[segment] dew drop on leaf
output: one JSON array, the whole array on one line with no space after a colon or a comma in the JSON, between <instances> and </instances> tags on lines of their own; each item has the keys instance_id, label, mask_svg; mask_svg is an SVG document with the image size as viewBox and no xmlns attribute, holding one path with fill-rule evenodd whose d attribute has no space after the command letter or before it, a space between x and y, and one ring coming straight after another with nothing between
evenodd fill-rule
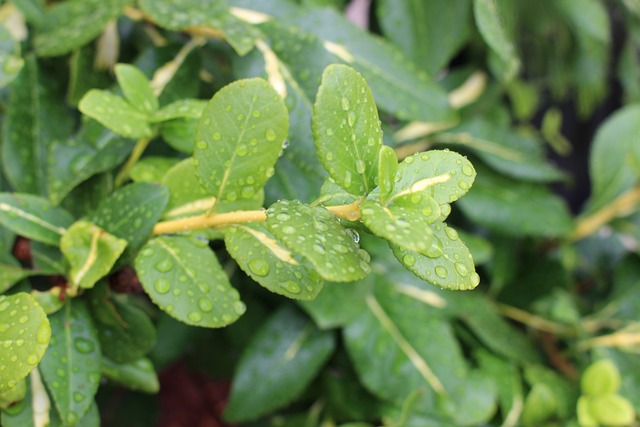
<instances>
[{"instance_id":1,"label":"dew drop on leaf","mask_svg":"<svg viewBox=\"0 0 640 427\"><path fill-rule=\"evenodd\" d=\"M278 285L287 291L294 294L298 294L301 290L299 285L296 282L292 281L289 281L281 283Z\"/></svg>"},{"instance_id":2,"label":"dew drop on leaf","mask_svg":"<svg viewBox=\"0 0 640 427\"><path fill-rule=\"evenodd\" d=\"M155 264L155 269L161 273L165 273L171 271L173 268L173 264L170 260L166 259L162 260Z\"/></svg>"},{"instance_id":3,"label":"dew drop on leaf","mask_svg":"<svg viewBox=\"0 0 640 427\"><path fill-rule=\"evenodd\" d=\"M342 109L346 111L349 110L350 106L349 100L345 97L342 97L341 100L341 105Z\"/></svg>"},{"instance_id":4,"label":"dew drop on leaf","mask_svg":"<svg viewBox=\"0 0 640 427\"><path fill-rule=\"evenodd\" d=\"M171 289L171 285L169 281L167 279L163 278L158 278L154 283L154 288L158 293L162 294L166 294Z\"/></svg>"},{"instance_id":5,"label":"dew drop on leaf","mask_svg":"<svg viewBox=\"0 0 640 427\"><path fill-rule=\"evenodd\" d=\"M95 347L93 343L87 339L79 337L74 340L74 346L76 349L78 351L85 354L91 353L94 349Z\"/></svg>"},{"instance_id":6,"label":"dew drop on leaf","mask_svg":"<svg viewBox=\"0 0 640 427\"><path fill-rule=\"evenodd\" d=\"M248 266L252 273L260 277L264 277L268 275L270 270L269 264L265 260L258 258L256 258L249 261Z\"/></svg>"},{"instance_id":7,"label":"dew drop on leaf","mask_svg":"<svg viewBox=\"0 0 640 427\"><path fill-rule=\"evenodd\" d=\"M469 176L469 177L473 175L473 169L472 167L468 165L464 165L462 168L462 172L467 176Z\"/></svg>"},{"instance_id":8,"label":"dew drop on leaf","mask_svg":"<svg viewBox=\"0 0 640 427\"><path fill-rule=\"evenodd\" d=\"M357 159L355 163L357 173L360 174L364 174L366 169L366 167L364 161L360 159Z\"/></svg>"},{"instance_id":9,"label":"dew drop on leaf","mask_svg":"<svg viewBox=\"0 0 640 427\"><path fill-rule=\"evenodd\" d=\"M403 258L403 263L408 266L414 266L416 262L416 259L414 255L412 254L406 254Z\"/></svg>"},{"instance_id":10,"label":"dew drop on leaf","mask_svg":"<svg viewBox=\"0 0 640 427\"><path fill-rule=\"evenodd\" d=\"M468 268L463 264L458 262L457 261L454 265L455 268L458 273L462 276L467 276L469 272Z\"/></svg>"},{"instance_id":11,"label":"dew drop on leaf","mask_svg":"<svg viewBox=\"0 0 640 427\"><path fill-rule=\"evenodd\" d=\"M200 322L202 319L202 314L194 311L195 312L190 312L187 316L190 321L195 322Z\"/></svg>"},{"instance_id":12,"label":"dew drop on leaf","mask_svg":"<svg viewBox=\"0 0 640 427\"><path fill-rule=\"evenodd\" d=\"M435 271L435 272L438 277L443 278L447 277L448 273L447 269L445 267L441 266L436 266Z\"/></svg>"},{"instance_id":13,"label":"dew drop on leaf","mask_svg":"<svg viewBox=\"0 0 640 427\"><path fill-rule=\"evenodd\" d=\"M273 141L276 139L276 135L275 131L271 128L267 128L265 132L265 138L269 141Z\"/></svg>"},{"instance_id":14,"label":"dew drop on leaf","mask_svg":"<svg viewBox=\"0 0 640 427\"><path fill-rule=\"evenodd\" d=\"M198 300L198 306L200 310L206 313L211 312L213 309L213 305L208 299L202 298Z\"/></svg>"}]
</instances>

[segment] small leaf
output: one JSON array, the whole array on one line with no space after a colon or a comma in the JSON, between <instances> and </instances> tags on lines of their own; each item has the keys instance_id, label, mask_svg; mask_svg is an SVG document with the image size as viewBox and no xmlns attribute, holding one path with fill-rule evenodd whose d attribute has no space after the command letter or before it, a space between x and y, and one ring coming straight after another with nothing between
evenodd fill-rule
<instances>
[{"instance_id":1,"label":"small leaf","mask_svg":"<svg viewBox=\"0 0 640 427\"><path fill-rule=\"evenodd\" d=\"M229 253L236 261L241 269L261 285L272 292L294 299L307 300L313 300L322 289L323 283L317 273L275 239L264 226L257 225L238 225L225 230L225 244Z\"/></svg>"},{"instance_id":2,"label":"small leaf","mask_svg":"<svg viewBox=\"0 0 640 427\"><path fill-rule=\"evenodd\" d=\"M141 112L147 114L152 114L158 110L158 100L154 93L149 81L143 73L135 66L128 64L117 64L114 69L118 83L130 105Z\"/></svg>"},{"instance_id":3,"label":"small leaf","mask_svg":"<svg viewBox=\"0 0 640 427\"><path fill-rule=\"evenodd\" d=\"M155 112L151 118L151 122L162 122L182 118L200 119L207 105L206 101L195 99L181 99L161 108L159 111Z\"/></svg>"},{"instance_id":4,"label":"small leaf","mask_svg":"<svg viewBox=\"0 0 640 427\"><path fill-rule=\"evenodd\" d=\"M504 80L509 80L516 75L521 65L512 36L506 27L505 22L508 18L503 8L507 2L499 0L474 0L474 16L479 31L482 37L489 46L498 56L505 65L504 76Z\"/></svg>"},{"instance_id":5,"label":"small leaf","mask_svg":"<svg viewBox=\"0 0 640 427\"><path fill-rule=\"evenodd\" d=\"M589 366L582 375L581 380L581 389L584 395L596 396L613 393L617 392L620 387L621 381L620 374L615 364L610 359L601 359Z\"/></svg>"},{"instance_id":6,"label":"small leaf","mask_svg":"<svg viewBox=\"0 0 640 427\"><path fill-rule=\"evenodd\" d=\"M193 154L198 125L198 120L191 118L179 118L166 121L160 122L160 134L165 142L173 148L180 152L187 154Z\"/></svg>"},{"instance_id":7,"label":"small leaf","mask_svg":"<svg viewBox=\"0 0 640 427\"><path fill-rule=\"evenodd\" d=\"M254 336L241 357L233 380L229 402L224 414L227 419L234 421L251 420L284 406L299 396L309 384L333 352L335 348L335 341L333 333L329 331L322 332L313 326L312 322L289 305L273 314Z\"/></svg>"},{"instance_id":8,"label":"small leaf","mask_svg":"<svg viewBox=\"0 0 640 427\"><path fill-rule=\"evenodd\" d=\"M65 54L84 45L99 35L108 22L118 17L125 6L132 2L129 0L84 0L59 3L47 10L42 18L42 25L37 27L38 32L35 38L35 47L39 56L57 56Z\"/></svg>"},{"instance_id":9,"label":"small leaf","mask_svg":"<svg viewBox=\"0 0 640 427\"><path fill-rule=\"evenodd\" d=\"M65 424L74 425L80 420L93 403L93 398L100 384L100 365L101 355L100 346L97 335L87 308L81 301L71 300L65 304L65 307L50 317L52 334L50 345L39 367L41 373L61 418Z\"/></svg>"},{"instance_id":10,"label":"small leaf","mask_svg":"<svg viewBox=\"0 0 640 427\"><path fill-rule=\"evenodd\" d=\"M384 206L377 202L369 200L363 202L360 209L363 223L376 235L412 251L422 252L427 250L432 245L433 232L428 225L430 217L434 222L440 215L440 209L433 199L425 194L424 198L432 202L428 207L431 217L425 215L421 206L414 208L394 205ZM418 192L409 196L419 196L423 199Z\"/></svg>"},{"instance_id":11,"label":"small leaf","mask_svg":"<svg viewBox=\"0 0 640 427\"><path fill-rule=\"evenodd\" d=\"M97 209L88 216L89 220L109 233L126 240L128 244L121 260L127 260L138 251L151 235L154 226L161 216L169 197L167 189L157 184L141 183L135 183L123 187L101 201Z\"/></svg>"},{"instance_id":12,"label":"small leaf","mask_svg":"<svg viewBox=\"0 0 640 427\"><path fill-rule=\"evenodd\" d=\"M51 328L45 312L29 294L23 293L17 293L12 295L0 295L0 340L3 350L0 354L0 364L3 368L0 372L0 394L12 389L35 368L42 358L49 343L51 335Z\"/></svg>"},{"instance_id":13,"label":"small leaf","mask_svg":"<svg viewBox=\"0 0 640 427\"><path fill-rule=\"evenodd\" d=\"M366 195L376 187L378 172L378 153L382 145L382 132L379 121L376 104L364 78L358 72L347 66L335 64L325 68L315 101L312 121L313 135L320 160L335 182L351 194Z\"/></svg>"},{"instance_id":14,"label":"small leaf","mask_svg":"<svg viewBox=\"0 0 640 427\"><path fill-rule=\"evenodd\" d=\"M7 254L7 255L0 255L1 259L0 264L0 294L4 293L14 285L24 279L35 274L40 274L40 272L22 268L18 262L14 258Z\"/></svg>"},{"instance_id":15,"label":"small leaf","mask_svg":"<svg viewBox=\"0 0 640 427\"><path fill-rule=\"evenodd\" d=\"M60 247L65 257L69 262L71 269L69 276L71 286L78 286L82 288L92 288L98 280L107 275L125 249L127 241L114 236L88 221L80 220L67 229L60 242Z\"/></svg>"},{"instance_id":16,"label":"small leaf","mask_svg":"<svg viewBox=\"0 0 640 427\"><path fill-rule=\"evenodd\" d=\"M103 376L108 379L124 386L131 390L154 394L158 392L160 388L159 380L153 364L149 359L143 358L127 363L117 363L103 356L101 368Z\"/></svg>"},{"instance_id":17,"label":"small leaf","mask_svg":"<svg viewBox=\"0 0 640 427\"><path fill-rule=\"evenodd\" d=\"M0 409L4 410L19 401L24 399L26 395L27 389L27 383L26 379L22 379L16 386L0 394Z\"/></svg>"},{"instance_id":18,"label":"small leaf","mask_svg":"<svg viewBox=\"0 0 640 427\"><path fill-rule=\"evenodd\" d=\"M79 110L84 114L96 120L114 132L125 137L134 139L152 136L152 131L148 121L150 116L132 107L125 99L103 90L92 89L83 96L78 105Z\"/></svg>"},{"instance_id":19,"label":"small leaf","mask_svg":"<svg viewBox=\"0 0 640 427\"><path fill-rule=\"evenodd\" d=\"M406 268L420 278L428 282L447 289L460 290L467 290L475 288L479 284L480 278L476 272L472 257L465 245L458 237L456 230L438 221L433 227L434 236L430 247L422 253L414 252L397 245L392 245L394 255Z\"/></svg>"},{"instance_id":20,"label":"small leaf","mask_svg":"<svg viewBox=\"0 0 640 427\"><path fill-rule=\"evenodd\" d=\"M12 38L11 34L5 25L0 25L0 88L5 87L15 79L24 65L24 60L20 54L20 44Z\"/></svg>"},{"instance_id":21,"label":"small leaf","mask_svg":"<svg viewBox=\"0 0 640 427\"><path fill-rule=\"evenodd\" d=\"M20 235L34 240L53 245L58 245L61 237L66 231L66 227L73 223L73 218L66 210L54 206L48 201L40 197L28 194L12 193L0 193L0 223Z\"/></svg>"},{"instance_id":22,"label":"small leaf","mask_svg":"<svg viewBox=\"0 0 640 427\"><path fill-rule=\"evenodd\" d=\"M246 308L239 298L239 294L230 284L216 257L204 241L180 236L162 236L149 241L137 256L135 263L138 276L145 290L153 301L163 310L176 319L187 324L206 327L222 327L234 322L245 312Z\"/></svg>"},{"instance_id":23,"label":"small leaf","mask_svg":"<svg viewBox=\"0 0 640 427\"><path fill-rule=\"evenodd\" d=\"M296 201L280 201L270 207L267 212L266 227L275 237L296 254L300 254L314 266L320 276L326 280L342 282L358 280L364 277L370 272L369 257L365 251L360 249L352 237L328 211L321 207L312 207Z\"/></svg>"},{"instance_id":24,"label":"small leaf","mask_svg":"<svg viewBox=\"0 0 640 427\"><path fill-rule=\"evenodd\" d=\"M465 158L459 154L448 150L433 150L420 153L405 158L398 168L400 180L395 183L393 192L395 198L400 194L425 191L440 204L454 202L464 195L472 186L476 176L476 172L472 164Z\"/></svg>"},{"instance_id":25,"label":"small leaf","mask_svg":"<svg viewBox=\"0 0 640 427\"><path fill-rule=\"evenodd\" d=\"M261 79L238 80L226 86L216 93L206 108L200 120L196 140L194 155L197 174L202 185L219 201L228 200L250 199L259 191L273 174L276 161L280 155L288 130L288 113L283 101L274 89L265 81Z\"/></svg>"},{"instance_id":26,"label":"small leaf","mask_svg":"<svg viewBox=\"0 0 640 427\"><path fill-rule=\"evenodd\" d=\"M633 424L635 420L635 410L629 401L620 395L614 394L609 394L598 396L588 396L588 405L591 413L598 422L607 426L629 426Z\"/></svg>"},{"instance_id":27,"label":"small leaf","mask_svg":"<svg viewBox=\"0 0 640 427\"><path fill-rule=\"evenodd\" d=\"M392 192L395 183L395 179L398 168L398 159L394 150L390 146L382 145L379 152L378 169L378 180L379 196L382 203L386 203L388 198Z\"/></svg>"}]
</instances>

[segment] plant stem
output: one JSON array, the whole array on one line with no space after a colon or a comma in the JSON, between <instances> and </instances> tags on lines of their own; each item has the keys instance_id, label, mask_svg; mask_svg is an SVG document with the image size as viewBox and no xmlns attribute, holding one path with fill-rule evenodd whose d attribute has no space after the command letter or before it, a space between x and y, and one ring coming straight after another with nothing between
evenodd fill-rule
<instances>
[{"instance_id":1,"label":"plant stem","mask_svg":"<svg viewBox=\"0 0 640 427\"><path fill-rule=\"evenodd\" d=\"M498 303L497 304L499 311L506 317L524 324L538 330L551 333L558 335L563 335L574 331L571 327L551 321L527 312L518 308L504 304Z\"/></svg>"},{"instance_id":2,"label":"plant stem","mask_svg":"<svg viewBox=\"0 0 640 427\"><path fill-rule=\"evenodd\" d=\"M191 230L204 229L224 225L253 222L264 222L266 219L266 211L265 209L250 211L238 211L216 214L204 214L180 219L161 222L155 225L153 232L155 235L181 232ZM331 206L325 208L337 217L354 221L360 219L360 213L359 209L360 201L358 201L347 205Z\"/></svg>"},{"instance_id":3,"label":"plant stem","mask_svg":"<svg viewBox=\"0 0 640 427\"><path fill-rule=\"evenodd\" d=\"M636 208L636 204L640 201L640 187L635 187L621 195L612 202L603 208L579 220L575 230L570 237L571 241L577 241L594 233L603 226L616 217L628 214Z\"/></svg>"},{"instance_id":4,"label":"plant stem","mask_svg":"<svg viewBox=\"0 0 640 427\"><path fill-rule=\"evenodd\" d=\"M578 348L582 350L598 347L610 347L627 348L640 345L640 334L636 329L635 332L632 324L631 327L610 334L592 338L582 341L578 344ZM637 329L637 325L634 327Z\"/></svg>"},{"instance_id":5,"label":"plant stem","mask_svg":"<svg viewBox=\"0 0 640 427\"><path fill-rule=\"evenodd\" d=\"M135 146L129 157L126 162L120 170L117 175L115 179L114 184L116 188L120 187L128 178L130 169L135 165L147 147L151 140L150 136L149 138L142 138L137 141Z\"/></svg>"}]
</instances>

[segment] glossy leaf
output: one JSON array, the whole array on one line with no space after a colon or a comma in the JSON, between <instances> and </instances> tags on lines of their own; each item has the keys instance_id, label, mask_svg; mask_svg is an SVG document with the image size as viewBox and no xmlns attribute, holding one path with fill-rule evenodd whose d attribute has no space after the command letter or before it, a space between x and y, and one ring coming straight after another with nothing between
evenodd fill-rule
<instances>
[{"instance_id":1,"label":"glossy leaf","mask_svg":"<svg viewBox=\"0 0 640 427\"><path fill-rule=\"evenodd\" d=\"M207 105L206 101L194 99L181 99L163 107L158 111L154 113L151 119L152 122L162 122L174 119L183 118L199 119Z\"/></svg>"},{"instance_id":2,"label":"glossy leaf","mask_svg":"<svg viewBox=\"0 0 640 427\"><path fill-rule=\"evenodd\" d=\"M2 258L0 262L0 294L5 292L17 283L33 274L38 274L38 272L22 268L18 262L12 257L8 255L1 255Z\"/></svg>"},{"instance_id":3,"label":"glossy leaf","mask_svg":"<svg viewBox=\"0 0 640 427\"><path fill-rule=\"evenodd\" d=\"M234 322L246 309L244 304L240 301L238 293L230 284L216 257L204 241L180 236L162 236L149 241L137 256L135 263L138 276L146 292L161 309L180 321L191 325L207 327L222 327Z\"/></svg>"},{"instance_id":4,"label":"glossy leaf","mask_svg":"<svg viewBox=\"0 0 640 427\"><path fill-rule=\"evenodd\" d=\"M66 210L54 206L48 201L40 197L28 194L10 193L0 193L0 223L20 235L34 240L53 245L58 245L62 235L66 232L66 228L73 222L73 218Z\"/></svg>"},{"instance_id":5,"label":"glossy leaf","mask_svg":"<svg viewBox=\"0 0 640 427\"><path fill-rule=\"evenodd\" d=\"M24 60L20 54L20 46L18 42L14 40L11 34L3 24L0 28L0 88L6 86L15 79L24 65Z\"/></svg>"},{"instance_id":6,"label":"glossy leaf","mask_svg":"<svg viewBox=\"0 0 640 427\"><path fill-rule=\"evenodd\" d=\"M9 87L9 103L12 107L7 109L3 122L2 135L2 156L3 172L15 191L32 193L46 196L49 177L47 173L49 165L48 153L55 140L66 140L71 132L73 124L73 118L64 104L58 101L63 97L59 81L41 70L34 56L26 56L24 68Z\"/></svg>"},{"instance_id":7,"label":"glossy leaf","mask_svg":"<svg viewBox=\"0 0 640 427\"><path fill-rule=\"evenodd\" d=\"M284 103L278 94L266 81L259 79L248 79L234 82L217 92L207 106L200 120L194 154L196 169L199 181L219 201L228 200L249 199L262 189L267 180L273 175L275 162L280 155L288 130L288 114Z\"/></svg>"},{"instance_id":8,"label":"glossy leaf","mask_svg":"<svg viewBox=\"0 0 640 427\"><path fill-rule=\"evenodd\" d=\"M0 393L4 393L13 388L35 368L42 358L49 343L51 335L51 328L46 315L42 309L30 295L25 293L17 293L12 295L0 295L0 340L3 350L0 354Z\"/></svg>"},{"instance_id":9,"label":"glossy leaf","mask_svg":"<svg viewBox=\"0 0 640 427\"><path fill-rule=\"evenodd\" d=\"M419 0L396 1L392 0L384 0L376 4L376 13L384 33L410 58L422 69L434 75L444 67L469 36L469 18L471 14L471 2L467 0L438 0L426 2Z\"/></svg>"},{"instance_id":10,"label":"glossy leaf","mask_svg":"<svg viewBox=\"0 0 640 427\"><path fill-rule=\"evenodd\" d=\"M148 114L136 109L124 99L106 91L100 90L92 89L83 96L79 103L78 107L82 113L96 120L115 133L128 138L138 138L149 137L153 134L148 122L149 118Z\"/></svg>"},{"instance_id":11,"label":"glossy leaf","mask_svg":"<svg viewBox=\"0 0 640 427\"><path fill-rule=\"evenodd\" d=\"M97 334L87 309L81 301L73 300L66 303L65 307L50 317L52 334L50 345L39 367L41 373L61 418L65 424L74 425L82 418L92 404L99 385L101 352Z\"/></svg>"},{"instance_id":12,"label":"glossy leaf","mask_svg":"<svg viewBox=\"0 0 640 427\"><path fill-rule=\"evenodd\" d=\"M107 358L103 358L101 368L103 376L108 379L124 386L131 390L154 394L158 392L160 387L159 380L153 365L149 359L143 358L127 363L117 363Z\"/></svg>"},{"instance_id":13,"label":"glossy leaf","mask_svg":"<svg viewBox=\"0 0 640 427\"><path fill-rule=\"evenodd\" d=\"M520 67L520 60L517 53L515 43L509 30L505 25L505 21L509 19L506 15L506 11L502 10L508 2L504 0L474 0L474 17L479 31L484 40L498 56L505 65L504 76L505 80L510 80L518 71Z\"/></svg>"},{"instance_id":14,"label":"glossy leaf","mask_svg":"<svg viewBox=\"0 0 640 427\"><path fill-rule=\"evenodd\" d=\"M167 189L157 184L141 183L134 183L121 188L108 197L102 200L94 212L88 216L88 220L115 236L126 240L128 244L122 257L125 261L134 255L148 239L152 232L153 228L160 217L168 201L169 195Z\"/></svg>"},{"instance_id":15,"label":"glossy leaf","mask_svg":"<svg viewBox=\"0 0 640 427\"><path fill-rule=\"evenodd\" d=\"M95 121L87 119L78 135L70 139L53 143L49 152L48 174L49 178L47 183L49 198L54 204L60 203L69 192L79 184L95 174L109 170L124 161L124 160L134 146L131 142L111 132Z\"/></svg>"},{"instance_id":16,"label":"glossy leaf","mask_svg":"<svg viewBox=\"0 0 640 427\"><path fill-rule=\"evenodd\" d=\"M365 81L360 74L351 68L343 65L331 65L325 69L315 102L312 123L314 139L320 160L332 179L348 192L357 195L366 195L376 186L378 170L378 153L382 144L382 133L374 99Z\"/></svg>"},{"instance_id":17,"label":"glossy leaf","mask_svg":"<svg viewBox=\"0 0 640 427\"><path fill-rule=\"evenodd\" d=\"M195 141L198 125L198 120L191 118L179 118L161 122L159 130L164 141L173 148L180 152L187 154L192 154L195 147Z\"/></svg>"},{"instance_id":18,"label":"glossy leaf","mask_svg":"<svg viewBox=\"0 0 640 427\"><path fill-rule=\"evenodd\" d=\"M312 380L333 352L335 347L335 339L332 332L317 330L310 321L293 308L285 307L273 314L254 336L242 355L238 365L237 372L232 381L232 387L228 405L224 413L226 418L233 421L251 420L289 403L298 397Z\"/></svg>"},{"instance_id":19,"label":"glossy leaf","mask_svg":"<svg viewBox=\"0 0 640 427\"><path fill-rule=\"evenodd\" d=\"M269 231L288 248L296 254L300 254L313 265L317 272L323 279L333 281L351 281L363 278L370 272L369 257L363 249L362 251L352 237L328 211L321 207L311 207L296 201L281 201L268 208L266 226Z\"/></svg>"},{"instance_id":20,"label":"glossy leaf","mask_svg":"<svg viewBox=\"0 0 640 427\"><path fill-rule=\"evenodd\" d=\"M149 81L146 77L137 67L127 64L118 64L113 68L119 85L126 99L132 107L146 114L152 114L158 110L158 100L154 93Z\"/></svg>"},{"instance_id":21,"label":"glossy leaf","mask_svg":"<svg viewBox=\"0 0 640 427\"><path fill-rule=\"evenodd\" d=\"M473 184L476 176L475 168L468 160L459 154L448 150L432 150L422 153L418 153L404 159L398 166L398 174L400 178L395 184L392 198L401 195L425 191L439 204L454 202L467 193Z\"/></svg>"},{"instance_id":22,"label":"glossy leaf","mask_svg":"<svg viewBox=\"0 0 640 427\"><path fill-rule=\"evenodd\" d=\"M126 5L132 2L128 0L85 0L60 3L49 9L45 12L35 38L35 47L39 56L58 56L72 51L86 44L99 35L108 22L118 17Z\"/></svg>"},{"instance_id":23,"label":"glossy leaf","mask_svg":"<svg viewBox=\"0 0 640 427\"><path fill-rule=\"evenodd\" d=\"M212 0L141 0L141 8L152 17L155 22L168 29L177 30L194 27L206 27L221 31L225 38L229 42L239 55L244 55L253 48L254 39L259 36L258 32L251 26L229 13L226 1Z\"/></svg>"},{"instance_id":24,"label":"glossy leaf","mask_svg":"<svg viewBox=\"0 0 640 427\"><path fill-rule=\"evenodd\" d=\"M134 182L159 183L161 182L163 176L174 166L180 161L178 159L167 157L153 156L149 156L140 160L130 169L129 176Z\"/></svg>"},{"instance_id":25,"label":"glossy leaf","mask_svg":"<svg viewBox=\"0 0 640 427\"><path fill-rule=\"evenodd\" d=\"M378 183L380 202L386 203L394 187L396 174L398 169L398 159L393 149L388 146L384 145L380 147L378 163Z\"/></svg>"},{"instance_id":26,"label":"glossy leaf","mask_svg":"<svg viewBox=\"0 0 640 427\"><path fill-rule=\"evenodd\" d=\"M88 221L80 220L68 228L61 240L60 247L71 268L69 275L70 285L75 287L92 288L98 280L107 275L125 249L127 241L116 237Z\"/></svg>"},{"instance_id":27,"label":"glossy leaf","mask_svg":"<svg viewBox=\"0 0 640 427\"><path fill-rule=\"evenodd\" d=\"M396 244L413 251L421 252L425 251L431 246L433 238L433 231L428 225L430 217L434 221L440 217L440 209L436 202L428 195L421 196L418 192L411 195L421 198L415 207L411 206L406 207L395 205L385 206L375 201L367 200L362 203L360 209L363 223L376 235ZM427 204L417 205L424 199L428 200ZM425 215L425 208L432 216Z\"/></svg>"},{"instance_id":28,"label":"glossy leaf","mask_svg":"<svg viewBox=\"0 0 640 427\"><path fill-rule=\"evenodd\" d=\"M307 265L302 260L276 240L274 236L264 227L259 225L238 225L225 230L225 244L229 253L236 261L239 267L259 284L272 292L294 299L307 300L313 300L323 288L323 282L315 271Z\"/></svg>"},{"instance_id":29,"label":"glossy leaf","mask_svg":"<svg viewBox=\"0 0 640 427\"><path fill-rule=\"evenodd\" d=\"M480 283L480 276L476 273L472 257L465 245L458 237L457 231L443 223L435 223L433 230L434 236L430 247L422 253L415 252L396 245L392 245L394 255L407 269L425 281L447 289L462 290L474 289Z\"/></svg>"},{"instance_id":30,"label":"glossy leaf","mask_svg":"<svg viewBox=\"0 0 640 427\"><path fill-rule=\"evenodd\" d=\"M206 212L213 208L216 198L209 195L205 188L201 185L196 176L194 163L192 157L188 157L175 165L163 176L161 183L168 188L170 195L169 201L167 207L167 216L171 217L189 215L193 215Z\"/></svg>"}]
</instances>

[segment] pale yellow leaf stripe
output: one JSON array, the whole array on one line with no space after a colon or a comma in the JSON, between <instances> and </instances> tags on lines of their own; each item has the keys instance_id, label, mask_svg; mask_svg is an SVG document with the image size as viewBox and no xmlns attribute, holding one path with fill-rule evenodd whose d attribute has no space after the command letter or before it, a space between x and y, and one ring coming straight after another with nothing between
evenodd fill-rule
<instances>
[{"instance_id":1,"label":"pale yellow leaf stripe","mask_svg":"<svg viewBox=\"0 0 640 427\"><path fill-rule=\"evenodd\" d=\"M100 236L103 232L103 230L95 230L92 234L91 242L89 252L85 261L81 268L73 275L73 284L79 285L82 280L91 268L97 259L98 243Z\"/></svg>"},{"instance_id":2,"label":"pale yellow leaf stripe","mask_svg":"<svg viewBox=\"0 0 640 427\"><path fill-rule=\"evenodd\" d=\"M445 299L438 295L434 292L420 289L410 285L401 284L394 287L398 292L408 296L414 299L431 306L438 308L442 308L446 307L447 303Z\"/></svg>"},{"instance_id":3,"label":"pale yellow leaf stripe","mask_svg":"<svg viewBox=\"0 0 640 427\"><path fill-rule=\"evenodd\" d=\"M313 331L313 327L309 323L307 326L292 343L289 347L284 354L285 361L290 361L296 357L300 350L302 346L307 340L310 336L312 331Z\"/></svg>"},{"instance_id":4,"label":"pale yellow leaf stripe","mask_svg":"<svg viewBox=\"0 0 640 427\"><path fill-rule=\"evenodd\" d=\"M369 294L366 298L367 305L384 329L390 334L392 338L402 351L409 359L416 369L437 394L447 394L442 383L429 367L427 363L406 339L392 321L378 302L373 295Z\"/></svg>"},{"instance_id":5,"label":"pale yellow leaf stripe","mask_svg":"<svg viewBox=\"0 0 640 427\"><path fill-rule=\"evenodd\" d=\"M45 221L40 218L33 215L18 208L5 203L0 203L0 210L10 213L13 213L23 218L40 226L56 233L62 235L66 232L66 229L62 227L57 227Z\"/></svg>"},{"instance_id":6,"label":"pale yellow leaf stripe","mask_svg":"<svg viewBox=\"0 0 640 427\"><path fill-rule=\"evenodd\" d=\"M297 265L299 263L293 258L293 254L281 246L277 244L277 242L265 234L251 228L247 227L241 227L246 231L253 235L259 242L270 250L276 257L282 261L293 265Z\"/></svg>"}]
</instances>

